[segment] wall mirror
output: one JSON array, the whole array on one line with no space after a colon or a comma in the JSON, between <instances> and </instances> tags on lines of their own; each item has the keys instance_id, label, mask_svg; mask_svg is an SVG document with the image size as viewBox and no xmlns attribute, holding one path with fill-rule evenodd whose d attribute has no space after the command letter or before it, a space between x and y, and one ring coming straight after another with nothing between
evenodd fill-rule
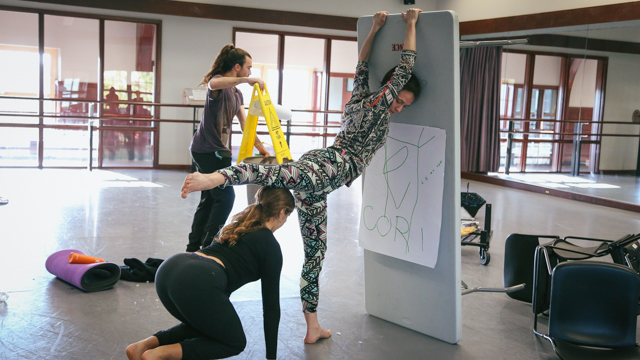
<instances>
[{"instance_id":1,"label":"wall mirror","mask_svg":"<svg viewBox=\"0 0 640 360\"><path fill-rule=\"evenodd\" d=\"M567 12L528 15L523 17L529 24L517 24L513 17L510 25L504 20L498 28L506 31L481 33L479 29L496 29L494 19L474 22L473 30L467 31L461 27L461 42L527 39L527 44L506 45L503 49L501 80L501 161L500 172L569 172L574 175L581 173L599 173L636 174L638 167L640 125L631 121L634 111L640 108L640 19L612 21L626 4L605 6L614 15L601 17L607 21L592 20L580 25L536 28L535 24L566 23ZM512 134L511 148L507 149L508 134ZM544 18L556 16L559 21ZM527 26L529 30L515 30Z\"/></svg>"}]
</instances>

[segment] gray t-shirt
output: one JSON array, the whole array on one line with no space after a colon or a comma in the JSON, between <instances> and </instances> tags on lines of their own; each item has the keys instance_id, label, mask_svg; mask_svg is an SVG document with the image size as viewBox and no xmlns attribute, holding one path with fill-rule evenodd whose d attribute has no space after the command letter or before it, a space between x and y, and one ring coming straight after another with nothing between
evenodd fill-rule
<instances>
[{"instance_id":1,"label":"gray t-shirt","mask_svg":"<svg viewBox=\"0 0 640 360\"><path fill-rule=\"evenodd\" d=\"M197 153L211 153L225 150L230 151L231 147L231 135L232 121L238 110L244 104L242 94L234 87L213 91L207 88L207 97L205 101L203 116L198 128L192 139L190 150ZM217 97L211 98L214 92L218 93ZM222 75L216 75L214 78L222 77Z\"/></svg>"}]
</instances>

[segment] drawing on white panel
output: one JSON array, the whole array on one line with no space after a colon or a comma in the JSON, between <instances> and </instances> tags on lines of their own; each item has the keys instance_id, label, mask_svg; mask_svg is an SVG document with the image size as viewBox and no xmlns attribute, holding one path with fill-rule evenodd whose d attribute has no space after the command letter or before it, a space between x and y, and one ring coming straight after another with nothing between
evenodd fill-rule
<instances>
[{"instance_id":1,"label":"drawing on white panel","mask_svg":"<svg viewBox=\"0 0 640 360\"><path fill-rule=\"evenodd\" d=\"M377 152L365 172L363 197L359 233L360 246L368 250L434 268L437 261L442 215L442 206L444 183L444 161L446 134L444 130L425 126L395 123L391 123L388 139L384 147Z\"/></svg>"}]
</instances>

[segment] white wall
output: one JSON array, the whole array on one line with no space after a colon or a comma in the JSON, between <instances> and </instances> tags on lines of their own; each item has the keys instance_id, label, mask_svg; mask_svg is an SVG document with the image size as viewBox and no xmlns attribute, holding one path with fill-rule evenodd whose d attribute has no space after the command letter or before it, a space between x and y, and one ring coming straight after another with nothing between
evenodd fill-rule
<instances>
[{"instance_id":1,"label":"white wall","mask_svg":"<svg viewBox=\"0 0 640 360\"><path fill-rule=\"evenodd\" d=\"M553 86L558 86L560 77L561 65L561 58L554 56L536 56L535 59L534 80L533 85Z\"/></svg>"},{"instance_id":2,"label":"white wall","mask_svg":"<svg viewBox=\"0 0 640 360\"><path fill-rule=\"evenodd\" d=\"M577 70L570 96L569 103L569 107L589 107L593 108L595 103L595 91L597 72L597 60L589 59L582 62Z\"/></svg>"},{"instance_id":3,"label":"white wall","mask_svg":"<svg viewBox=\"0 0 640 360\"><path fill-rule=\"evenodd\" d=\"M634 110L640 108L640 55L616 54L609 57L604 117L604 121L621 121L631 123L631 117ZM636 170L639 142L638 138L618 137L604 137L601 144L600 170ZM619 125L611 124L603 127L603 133L610 134L638 134L639 125Z\"/></svg>"},{"instance_id":4,"label":"white wall","mask_svg":"<svg viewBox=\"0 0 640 360\"><path fill-rule=\"evenodd\" d=\"M385 10L391 13L398 13L404 11L408 8L419 8L425 11L446 10L453 10L458 14L460 22L467 21L555 11L620 3L629 2L617 0L539 0L535 1L525 0L415 0L415 5L404 5L402 0L351 0L347 1L335 0L318 1L314 0L300 0L296 1L286 0L240 0L186 0L186 1L212 4L287 11L354 17L372 14L378 11Z\"/></svg>"},{"instance_id":5,"label":"white wall","mask_svg":"<svg viewBox=\"0 0 640 360\"><path fill-rule=\"evenodd\" d=\"M605 5L628 2L630 1L608 0L538 0L534 1L530 0L492 0L488 1L470 0L436 0L436 10L454 10L458 14L460 22L467 21L496 18L548 12Z\"/></svg>"},{"instance_id":6,"label":"white wall","mask_svg":"<svg viewBox=\"0 0 640 360\"><path fill-rule=\"evenodd\" d=\"M525 71L526 67L526 55L522 54L514 53L503 53L502 61L501 65L502 69L500 73L505 74L504 78L508 83L519 84L524 84Z\"/></svg>"},{"instance_id":7,"label":"white wall","mask_svg":"<svg viewBox=\"0 0 640 360\"><path fill-rule=\"evenodd\" d=\"M270 0L266 1L262 0L185 0L191 2L196 2L210 4L276 10L329 15L360 18L359 17L372 14L378 11L387 11L390 13L399 13L405 11L409 8L417 8L427 11L432 11L436 10L436 0L415 0L415 5L404 5L402 0L325 0L321 1L313 0Z\"/></svg>"}]
</instances>

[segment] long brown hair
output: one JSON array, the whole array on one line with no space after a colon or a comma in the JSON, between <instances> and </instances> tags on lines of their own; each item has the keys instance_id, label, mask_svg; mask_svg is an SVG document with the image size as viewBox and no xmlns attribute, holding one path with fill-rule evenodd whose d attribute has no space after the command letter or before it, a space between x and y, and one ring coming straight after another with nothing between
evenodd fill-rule
<instances>
[{"instance_id":1,"label":"long brown hair","mask_svg":"<svg viewBox=\"0 0 640 360\"><path fill-rule=\"evenodd\" d=\"M231 44L229 44L223 47L213 63L210 71L204 76L203 81L199 84L202 85L207 84L212 77L216 75L221 75L231 70L237 64L244 66L247 56L251 58L250 54L246 51Z\"/></svg>"},{"instance_id":2,"label":"long brown hair","mask_svg":"<svg viewBox=\"0 0 640 360\"><path fill-rule=\"evenodd\" d=\"M420 96L421 90L421 82L416 76L412 74L402 90L405 90L413 94L415 100ZM389 82L395 71L397 66L388 71L384 76L381 82L381 86L383 86Z\"/></svg>"},{"instance_id":3,"label":"long brown hair","mask_svg":"<svg viewBox=\"0 0 640 360\"><path fill-rule=\"evenodd\" d=\"M223 243L227 243L231 246L235 244L242 235L259 229L265 227L266 222L275 217L284 209L286 214L290 214L293 210L295 206L295 201L289 190L285 189L263 187L258 190L255 197L258 203L250 205L239 213L233 216L232 222L221 230L221 235L216 241Z\"/></svg>"}]
</instances>

